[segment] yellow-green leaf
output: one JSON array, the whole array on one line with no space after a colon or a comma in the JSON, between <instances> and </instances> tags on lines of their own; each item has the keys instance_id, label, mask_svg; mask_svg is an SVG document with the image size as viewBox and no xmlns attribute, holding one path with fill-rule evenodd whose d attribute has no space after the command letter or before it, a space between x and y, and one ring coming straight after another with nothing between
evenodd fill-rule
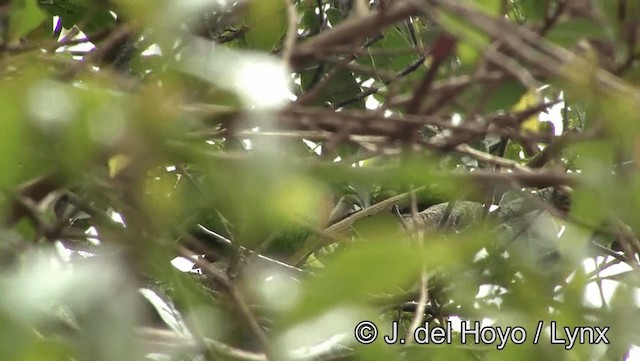
<instances>
[{"instance_id":1,"label":"yellow-green leaf","mask_svg":"<svg viewBox=\"0 0 640 361\"><path fill-rule=\"evenodd\" d=\"M257 1L252 1L249 5L245 20L250 29L246 34L245 39L250 47L268 51L272 50L284 33L286 29L287 19L286 3L282 0L261 0Z\"/></svg>"},{"instance_id":2,"label":"yellow-green leaf","mask_svg":"<svg viewBox=\"0 0 640 361\"><path fill-rule=\"evenodd\" d=\"M12 7L10 23L11 27L11 39L18 39L24 36L32 30L39 26L47 17L45 13L38 7L37 0L13 0L11 5Z\"/></svg>"},{"instance_id":3,"label":"yellow-green leaf","mask_svg":"<svg viewBox=\"0 0 640 361\"><path fill-rule=\"evenodd\" d=\"M538 96L534 90L530 90L523 94L517 103L513 106L512 110L516 112L520 112L525 111L530 108L534 106L538 103ZM524 120L521 124L521 130L527 132L535 133L539 132L540 128L540 123L538 114L534 114Z\"/></svg>"}]
</instances>

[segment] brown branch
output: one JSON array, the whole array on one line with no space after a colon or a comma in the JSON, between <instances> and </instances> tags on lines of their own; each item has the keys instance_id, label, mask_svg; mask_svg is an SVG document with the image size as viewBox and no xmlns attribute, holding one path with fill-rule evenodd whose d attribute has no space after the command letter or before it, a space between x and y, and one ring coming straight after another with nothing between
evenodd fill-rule
<instances>
[{"instance_id":1,"label":"brown branch","mask_svg":"<svg viewBox=\"0 0 640 361\"><path fill-rule=\"evenodd\" d=\"M411 343L414 339L413 335L418 327L423 323L424 315L429 297L428 284L427 262L423 260L418 301L416 304L414 316L406 333L405 338ZM416 193L413 187L410 192L411 206L412 237L415 238L419 251L424 253L424 231L419 228L420 217L418 213ZM447 215L443 220L448 217Z\"/></svg>"},{"instance_id":2,"label":"brown branch","mask_svg":"<svg viewBox=\"0 0 640 361\"><path fill-rule=\"evenodd\" d=\"M322 139L331 138L332 133L344 134L346 128L348 135L342 138L352 140L358 139L365 141L365 137L384 137L388 140L410 141L405 136L416 129L420 129L428 125L452 131L452 136L445 138L445 144L415 140L411 144L422 144L431 148L438 147L444 150L452 149L458 145L488 134L507 137L517 140L532 142L550 142L555 138L551 135L545 134L526 134L521 132L518 125L521 121L554 103L543 103L532 107L521 112L506 114L497 114L478 121L468 121L458 125L452 124L449 119L443 117L427 115L399 115L393 114L386 116L378 112L353 110L336 112L330 109L303 107L292 105L281 111L276 118L276 124L283 133L278 135L291 137L296 135L286 132L291 130L302 131L299 136L312 136ZM212 117L211 125L219 126L220 116L224 116L225 120L224 128L232 127L240 122L241 114L222 112L218 107L205 104L193 104L182 108L186 112L203 118ZM243 130L257 125L244 123ZM385 140L370 138L376 142ZM225 136L223 131L219 136ZM245 136L250 136L245 132Z\"/></svg>"},{"instance_id":3,"label":"brown branch","mask_svg":"<svg viewBox=\"0 0 640 361\"><path fill-rule=\"evenodd\" d=\"M533 187L542 188L546 187L567 185L571 186L576 185L579 181L579 177L575 175L549 171L525 172L497 173L492 171L482 170L477 170L469 173L456 173L449 175L454 179L470 182L470 184L476 183L483 183L486 185L491 185L498 183L509 185L510 184L517 183L524 187Z\"/></svg>"},{"instance_id":4,"label":"brown branch","mask_svg":"<svg viewBox=\"0 0 640 361\"><path fill-rule=\"evenodd\" d=\"M173 351L177 349L190 350L197 352L201 351L202 345L192 338L180 334L174 331L165 329L145 327L135 328L135 334L142 345L157 350L160 346L161 350L166 349ZM211 349L216 354L236 360L251 361L267 361L266 355L262 353L257 353L235 348L229 345L213 339L207 338L203 338L204 344Z\"/></svg>"},{"instance_id":5,"label":"brown branch","mask_svg":"<svg viewBox=\"0 0 640 361\"><path fill-rule=\"evenodd\" d=\"M516 161L508 159L495 155L490 154L476 149L466 144L461 144L455 147L455 151L472 157L478 160L495 165L523 172L530 172L532 170Z\"/></svg>"},{"instance_id":6,"label":"brown branch","mask_svg":"<svg viewBox=\"0 0 640 361\"><path fill-rule=\"evenodd\" d=\"M404 1L397 1L386 7L384 12L372 12L365 16L348 20L312 38L303 44L294 49L291 55L290 62L290 66L294 69L300 69L321 55L325 54L330 47L351 44L354 34L361 38L365 38L373 35L385 27L402 20L410 16L416 16L421 14L421 7L415 0L406 0Z\"/></svg>"},{"instance_id":7,"label":"brown branch","mask_svg":"<svg viewBox=\"0 0 640 361\"><path fill-rule=\"evenodd\" d=\"M288 21L286 34L282 50L282 58L287 64L291 56L291 53L296 41L296 34L298 26L299 21L298 16L296 12L295 4L290 0L282 0L286 3ZM318 10L321 12L321 9Z\"/></svg>"},{"instance_id":8,"label":"brown branch","mask_svg":"<svg viewBox=\"0 0 640 361\"><path fill-rule=\"evenodd\" d=\"M346 65L355 59L355 55L351 54L337 62L333 69L330 71L313 86L301 95L296 99L295 104L299 106L311 105L311 104L321 93L327 89L327 88L338 74L338 72L345 68ZM354 50L358 47L354 46Z\"/></svg>"},{"instance_id":9,"label":"brown branch","mask_svg":"<svg viewBox=\"0 0 640 361\"><path fill-rule=\"evenodd\" d=\"M290 129L321 130L332 132L338 132L345 127L350 127L350 135L362 135L385 136L400 140L407 131L430 124L446 129L459 129L477 134L484 134L483 130L479 129L476 125L466 124L455 126L442 117L428 116L391 115L387 117L374 112L360 111L336 112L324 109L295 107L291 106L281 112L278 122L280 126Z\"/></svg>"},{"instance_id":10,"label":"brown branch","mask_svg":"<svg viewBox=\"0 0 640 361\"><path fill-rule=\"evenodd\" d=\"M62 72L59 76L60 79L65 80L72 78L84 68L89 65L102 60L110 51L119 46L121 42L131 35L132 32L129 26L123 25L114 29L102 43L96 44L96 48L86 54L83 60L74 63L72 67Z\"/></svg>"},{"instance_id":11,"label":"brown branch","mask_svg":"<svg viewBox=\"0 0 640 361\"><path fill-rule=\"evenodd\" d=\"M505 44L514 54L550 75L561 77L572 82L580 81L576 77L575 71L567 71L567 65L588 67L588 62L567 49L557 46L546 40L533 31L525 27L515 25L501 18L494 18L476 9L466 6L462 2L450 0L427 0L432 5L441 8L463 19L473 26ZM621 79L601 68L595 68L591 76L599 90L605 93L626 98L633 102L640 102L640 90ZM441 20L436 16L432 16L437 23Z\"/></svg>"},{"instance_id":12,"label":"brown branch","mask_svg":"<svg viewBox=\"0 0 640 361\"><path fill-rule=\"evenodd\" d=\"M270 343L266 335L257 320L253 312L238 288L224 273L214 267L209 263L200 258L192 256L195 255L184 247L179 246L178 251L182 256L193 260L195 264L225 288L227 293L234 303L264 350L267 360L272 360Z\"/></svg>"},{"instance_id":13,"label":"brown branch","mask_svg":"<svg viewBox=\"0 0 640 361\"><path fill-rule=\"evenodd\" d=\"M414 92L413 96L407 107L406 113L411 114L419 114L424 100L427 96L429 91L436 76L438 70L443 61L451 55L455 49L456 40L448 35L440 35L430 51L430 55L432 60L431 64L418 87Z\"/></svg>"},{"instance_id":14,"label":"brown branch","mask_svg":"<svg viewBox=\"0 0 640 361\"><path fill-rule=\"evenodd\" d=\"M308 238L305 243L294 255L290 257L289 262L298 266L304 262L309 255L317 250L330 244L335 243L337 238L344 234L355 222L361 219L381 212L388 209L394 204L409 197L409 191L389 198L382 201L353 214L342 220L326 228L323 232L326 236L322 240L315 237ZM415 190L420 191L422 187Z\"/></svg>"},{"instance_id":15,"label":"brown branch","mask_svg":"<svg viewBox=\"0 0 640 361\"><path fill-rule=\"evenodd\" d=\"M55 190L60 187L61 184L60 175L56 173L51 173L44 176L34 179L19 186L15 195L9 207L8 212L4 221L4 225L8 227L12 226L23 217L29 215L29 210L24 205L20 198L25 199L29 199L35 203L39 202Z\"/></svg>"}]
</instances>

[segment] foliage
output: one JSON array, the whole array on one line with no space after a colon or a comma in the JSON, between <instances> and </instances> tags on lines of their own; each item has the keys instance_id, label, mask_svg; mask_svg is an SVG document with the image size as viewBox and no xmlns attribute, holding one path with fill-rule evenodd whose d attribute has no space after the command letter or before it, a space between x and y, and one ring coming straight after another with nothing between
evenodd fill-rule
<instances>
[{"instance_id":1,"label":"foliage","mask_svg":"<svg viewBox=\"0 0 640 361\"><path fill-rule=\"evenodd\" d=\"M495 0L318 0L164 1L12 0L0 11L0 187L2 200L0 238L0 360L398 360L499 359L622 360L640 343L637 296L640 235L639 106L640 5L633 1ZM495 330L520 329L525 342L517 346L517 332L508 341L462 342L460 321L481 321ZM442 326L452 340L418 345L411 336L401 345L384 344L395 324L401 338ZM378 338L371 344L356 343L357 325L366 320L378 326ZM573 328L590 337L570 347L561 342Z\"/></svg>"}]
</instances>

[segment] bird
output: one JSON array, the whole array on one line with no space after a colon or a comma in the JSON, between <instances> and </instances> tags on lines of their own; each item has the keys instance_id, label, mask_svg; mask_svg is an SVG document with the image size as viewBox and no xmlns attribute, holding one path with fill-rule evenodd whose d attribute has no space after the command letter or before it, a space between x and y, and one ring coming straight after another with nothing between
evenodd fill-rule
<instances>
[{"instance_id":1,"label":"bird","mask_svg":"<svg viewBox=\"0 0 640 361\"><path fill-rule=\"evenodd\" d=\"M487 211L482 203L470 201L443 202L431 206L417 213L415 218L413 214L402 214L401 223L407 232L419 232L432 233L438 231L444 232L461 233L475 226L480 226L485 219L493 225L490 231L496 238L492 248L501 251L506 251L532 267L544 272L552 273L555 266L559 263L560 255L558 240L558 231L555 224L553 215L547 210L540 208L540 202L544 202L566 211L568 207L568 196L551 187L533 191L530 195L519 191L509 191L504 193L498 204L491 208L491 212Z\"/></svg>"}]
</instances>

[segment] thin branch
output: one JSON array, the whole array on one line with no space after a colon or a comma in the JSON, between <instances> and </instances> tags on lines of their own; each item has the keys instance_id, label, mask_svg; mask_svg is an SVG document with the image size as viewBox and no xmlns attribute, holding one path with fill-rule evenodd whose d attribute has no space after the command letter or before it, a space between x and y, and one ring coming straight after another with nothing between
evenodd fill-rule
<instances>
[{"instance_id":1,"label":"thin branch","mask_svg":"<svg viewBox=\"0 0 640 361\"><path fill-rule=\"evenodd\" d=\"M423 65L425 58L424 54L418 58L411 63L406 67L398 72L393 79L391 79L384 81L385 86L389 85L395 81L399 80L410 74L418 69ZM358 94L353 97L336 103L336 109L352 103L362 100L367 97L376 93L382 89L382 87L372 87Z\"/></svg>"},{"instance_id":2,"label":"thin branch","mask_svg":"<svg viewBox=\"0 0 640 361\"><path fill-rule=\"evenodd\" d=\"M273 360L271 349L270 343L268 339L242 294L235 284L221 271L212 266L211 264L198 257L194 257L193 253L183 247L179 246L177 251L184 257L190 259L208 275L225 287L227 293L231 298L252 331L265 353L267 360Z\"/></svg>"},{"instance_id":3,"label":"thin branch","mask_svg":"<svg viewBox=\"0 0 640 361\"><path fill-rule=\"evenodd\" d=\"M289 63L293 49L294 48L297 35L298 23L298 17L295 5L291 0L282 0L286 3L288 21L287 26L287 31L284 42L282 52L282 59L286 62L284 63ZM322 13L321 8L320 11Z\"/></svg>"},{"instance_id":4,"label":"thin branch","mask_svg":"<svg viewBox=\"0 0 640 361\"><path fill-rule=\"evenodd\" d=\"M407 114L419 114L424 100L427 96L429 91L436 76L438 70L443 61L453 53L456 43L455 39L447 35L440 35L430 50L429 54L432 60L428 70L427 71L418 87L414 92L413 96L407 107Z\"/></svg>"},{"instance_id":5,"label":"thin branch","mask_svg":"<svg viewBox=\"0 0 640 361\"><path fill-rule=\"evenodd\" d=\"M290 66L294 69L300 69L305 65L314 60L319 56L327 53L327 49L331 47L343 45L351 43L354 34L362 38L366 38L374 35L382 29L407 17L412 16L419 15L421 8L416 0L406 0L404 1L396 1L385 8L385 12L372 12L362 17L355 17L343 22L336 26L308 40L308 41L294 49L290 61Z\"/></svg>"},{"instance_id":6,"label":"thin branch","mask_svg":"<svg viewBox=\"0 0 640 361\"><path fill-rule=\"evenodd\" d=\"M186 337L174 331L163 329L146 327L136 328L135 333L141 343L156 350L160 347L170 350L183 349L192 350L196 352L201 351L202 346L192 338ZM203 338L204 345L212 350L216 354L237 360L250 361L267 361L267 356L263 353L257 353L235 348L222 342L209 338Z\"/></svg>"},{"instance_id":7,"label":"thin branch","mask_svg":"<svg viewBox=\"0 0 640 361\"><path fill-rule=\"evenodd\" d=\"M70 68L66 70L59 75L59 79L69 79L73 77L85 67L103 58L106 54L120 43L120 42L131 34L130 27L123 25L115 29L102 43L96 44L96 48L92 51L86 54L83 60L77 62Z\"/></svg>"},{"instance_id":8,"label":"thin branch","mask_svg":"<svg viewBox=\"0 0 640 361\"><path fill-rule=\"evenodd\" d=\"M472 157L478 160L503 167L523 172L531 172L531 169L515 161L501 157L477 150L478 149L473 148L467 144L460 144L454 148L456 152L458 152Z\"/></svg>"},{"instance_id":9,"label":"thin branch","mask_svg":"<svg viewBox=\"0 0 640 361\"><path fill-rule=\"evenodd\" d=\"M415 307L415 311L414 316L405 336L405 339L410 345L415 339L414 335L417 328L422 324L429 297L428 286L428 275L426 262L423 261L422 270L420 280L420 286L418 302ZM424 251L424 231L418 226L421 220L417 208L417 200L413 186L410 192L412 217L411 221L413 224L412 230L413 236L417 242L417 246L421 253Z\"/></svg>"},{"instance_id":10,"label":"thin branch","mask_svg":"<svg viewBox=\"0 0 640 361\"><path fill-rule=\"evenodd\" d=\"M379 213L388 209L394 204L409 197L409 192L403 193L386 199L362 210L352 214L346 218L326 228L323 233L330 235L327 239L319 239L316 237L312 237L306 240L304 245L290 258L290 263L297 265L303 263L310 254L332 243L335 243L335 238L339 237L353 225L357 221L363 218ZM416 190L421 190L421 187Z\"/></svg>"},{"instance_id":11,"label":"thin branch","mask_svg":"<svg viewBox=\"0 0 640 361\"><path fill-rule=\"evenodd\" d=\"M588 67L589 65L587 61L568 50L550 43L538 34L525 27L517 26L500 18L494 18L474 8L465 6L462 2L451 0L428 0L432 5L442 8L463 19L480 30L504 43L515 54L550 75L561 77L571 82L579 81L576 77L575 71L566 71L567 65ZM640 102L640 90L610 73L600 68L595 68L592 75L599 90L605 93L625 98L632 102ZM438 23L441 19L431 14L435 12L429 12Z\"/></svg>"}]
</instances>

